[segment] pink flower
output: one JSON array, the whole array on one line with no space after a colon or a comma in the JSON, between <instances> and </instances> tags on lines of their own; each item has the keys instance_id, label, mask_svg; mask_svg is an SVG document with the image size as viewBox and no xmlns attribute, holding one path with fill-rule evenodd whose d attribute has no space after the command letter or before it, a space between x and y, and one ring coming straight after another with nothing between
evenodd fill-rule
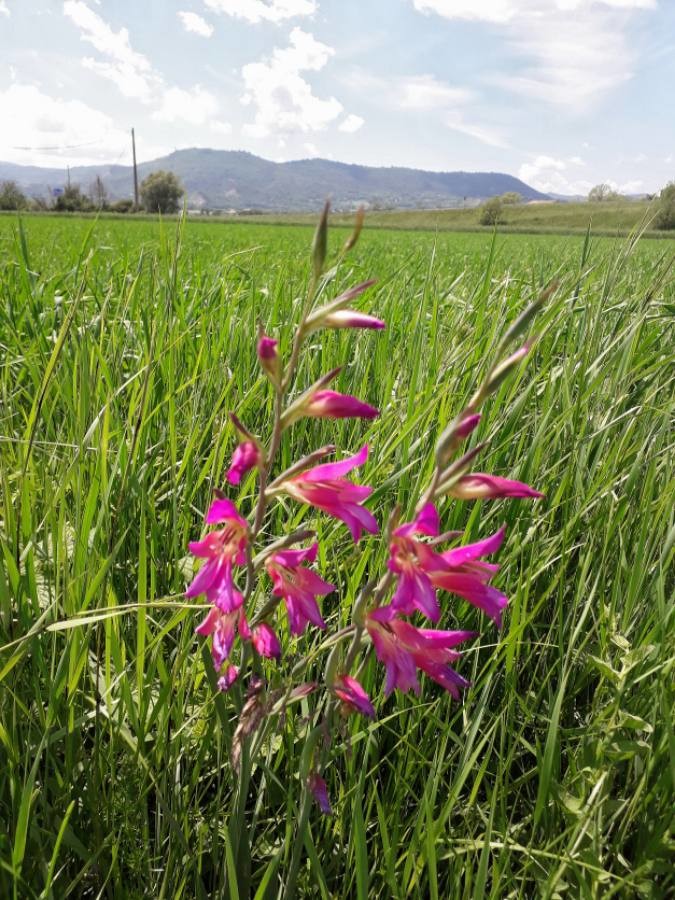
<instances>
[{"instance_id":1,"label":"pink flower","mask_svg":"<svg viewBox=\"0 0 675 900\"><path fill-rule=\"evenodd\" d=\"M450 664L461 658L461 654L452 648L475 636L474 632L420 629L401 619L392 616L387 607L373 610L366 618L366 626L373 643L377 657L386 667L385 696L397 688L405 692L411 689L418 694L420 689L416 669L420 669L449 692L457 700L460 695L460 689L468 686L469 682L457 673Z\"/></svg>"},{"instance_id":2,"label":"pink flower","mask_svg":"<svg viewBox=\"0 0 675 900\"><path fill-rule=\"evenodd\" d=\"M229 657L237 631L242 639L247 640L251 638L251 634L243 607L243 597L237 590L233 594L235 606L231 611L223 612L216 606L212 608L204 619L195 630L198 635L205 636L212 635L212 656L214 667L218 672Z\"/></svg>"},{"instance_id":3,"label":"pink flower","mask_svg":"<svg viewBox=\"0 0 675 900\"><path fill-rule=\"evenodd\" d=\"M193 555L207 560L186 590L186 597L195 597L204 592L209 601L215 602L225 613L234 609L234 589L232 577L232 565L244 565L246 560L245 551L248 538L248 524L239 514L234 504L226 499L218 499L212 503L206 517L206 524L224 524L223 528L208 533L202 540L188 543L189 548Z\"/></svg>"},{"instance_id":4,"label":"pink flower","mask_svg":"<svg viewBox=\"0 0 675 900\"><path fill-rule=\"evenodd\" d=\"M307 785L315 800L322 812L326 815L332 815L333 811L328 796L327 787L326 783L316 772L312 772L308 777L307 781Z\"/></svg>"},{"instance_id":5,"label":"pink flower","mask_svg":"<svg viewBox=\"0 0 675 900\"><path fill-rule=\"evenodd\" d=\"M281 371L281 367L277 349L278 341L263 334L258 340L257 349L257 353L260 364L270 379L274 384L278 384L280 379Z\"/></svg>"},{"instance_id":6,"label":"pink flower","mask_svg":"<svg viewBox=\"0 0 675 900\"><path fill-rule=\"evenodd\" d=\"M385 322L372 316L361 313L355 310L347 309L343 309L328 314L321 320L321 324L325 327L334 328L361 328L381 330L385 328Z\"/></svg>"},{"instance_id":7,"label":"pink flower","mask_svg":"<svg viewBox=\"0 0 675 900\"><path fill-rule=\"evenodd\" d=\"M246 472L260 464L262 455L259 447L253 441L246 441L239 444L235 450L233 455L232 460L227 476L228 482L233 485L238 485L242 477Z\"/></svg>"},{"instance_id":8,"label":"pink flower","mask_svg":"<svg viewBox=\"0 0 675 900\"><path fill-rule=\"evenodd\" d=\"M319 390L314 393L302 409L302 415L319 418L359 418L372 419L378 417L380 411L355 397L330 390Z\"/></svg>"},{"instance_id":9,"label":"pink flower","mask_svg":"<svg viewBox=\"0 0 675 900\"><path fill-rule=\"evenodd\" d=\"M251 638L252 644L257 653L267 658L281 659L281 647L278 639L272 628L267 623L262 623L252 629Z\"/></svg>"},{"instance_id":10,"label":"pink flower","mask_svg":"<svg viewBox=\"0 0 675 900\"><path fill-rule=\"evenodd\" d=\"M508 598L498 590L490 585L489 581L499 569L498 565L483 562L480 558L497 552L503 542L506 528L502 527L494 535L469 545L461 546L441 554L442 559L446 565L447 569L435 571L432 575L432 583L437 587L458 595L482 610L493 620L499 629L502 624L502 613L508 602Z\"/></svg>"},{"instance_id":11,"label":"pink flower","mask_svg":"<svg viewBox=\"0 0 675 900\"><path fill-rule=\"evenodd\" d=\"M301 565L304 562L315 562L319 546L315 542L311 547L301 550L286 550L273 553L264 563L273 583L273 595L283 598L286 606L291 633L295 635L301 634L309 622L322 629L327 627L319 611L315 597L324 596L335 590L335 586L325 581L314 571Z\"/></svg>"},{"instance_id":12,"label":"pink flower","mask_svg":"<svg viewBox=\"0 0 675 900\"><path fill-rule=\"evenodd\" d=\"M541 498L546 496L522 482L482 473L470 473L463 476L447 490L447 494L460 500L502 498L506 497L521 498Z\"/></svg>"},{"instance_id":13,"label":"pink flower","mask_svg":"<svg viewBox=\"0 0 675 900\"><path fill-rule=\"evenodd\" d=\"M227 692L237 679L239 674L239 668L234 665L228 665L223 675L218 680L217 685L219 690L223 692Z\"/></svg>"},{"instance_id":14,"label":"pink flower","mask_svg":"<svg viewBox=\"0 0 675 900\"><path fill-rule=\"evenodd\" d=\"M342 477L353 469L364 464L368 455L368 446L364 445L362 449L352 457L338 462L318 465L303 472L283 482L280 488L300 502L307 503L345 522L354 540L358 542L363 530L376 534L379 529L374 516L360 505L371 495L373 489L369 486L357 485Z\"/></svg>"},{"instance_id":15,"label":"pink flower","mask_svg":"<svg viewBox=\"0 0 675 900\"><path fill-rule=\"evenodd\" d=\"M439 535L439 521L437 512L433 504L427 503L412 522L401 525L393 532L390 549L389 569L398 576L396 591L389 608L392 615L399 613L410 615L417 609L436 623L440 617L440 610L430 574L447 566L443 559L426 544L414 538L416 534L435 536Z\"/></svg>"},{"instance_id":16,"label":"pink flower","mask_svg":"<svg viewBox=\"0 0 675 900\"><path fill-rule=\"evenodd\" d=\"M352 677L346 674L341 674L336 677L332 686L335 694L346 706L371 718L375 718L375 710L366 692L358 681Z\"/></svg>"}]
</instances>

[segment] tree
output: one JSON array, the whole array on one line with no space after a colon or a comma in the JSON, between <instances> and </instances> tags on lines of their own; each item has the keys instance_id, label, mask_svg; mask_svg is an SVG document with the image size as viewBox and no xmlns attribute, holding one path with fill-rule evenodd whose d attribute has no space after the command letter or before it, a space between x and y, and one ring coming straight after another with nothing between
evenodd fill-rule
<instances>
[{"instance_id":1,"label":"tree","mask_svg":"<svg viewBox=\"0 0 675 900\"><path fill-rule=\"evenodd\" d=\"M180 198L184 195L184 190L178 178L171 172L160 170L147 176L139 187L143 205L148 212L171 213L177 210Z\"/></svg>"},{"instance_id":2,"label":"tree","mask_svg":"<svg viewBox=\"0 0 675 900\"><path fill-rule=\"evenodd\" d=\"M675 181L667 184L660 193L658 211L655 221L656 227L660 229L669 230L675 229Z\"/></svg>"},{"instance_id":3,"label":"tree","mask_svg":"<svg viewBox=\"0 0 675 900\"><path fill-rule=\"evenodd\" d=\"M27 199L16 183L15 181L5 181L0 184L0 209L5 210L20 210L26 208L27 204Z\"/></svg>"},{"instance_id":4,"label":"tree","mask_svg":"<svg viewBox=\"0 0 675 900\"><path fill-rule=\"evenodd\" d=\"M482 204L479 219L479 224L489 226L493 226L503 221L503 206L500 197L493 197Z\"/></svg>"},{"instance_id":5,"label":"tree","mask_svg":"<svg viewBox=\"0 0 675 900\"><path fill-rule=\"evenodd\" d=\"M511 191L505 193L501 195L500 199L503 205L508 205L519 204L524 200L521 194L515 191Z\"/></svg>"},{"instance_id":6,"label":"tree","mask_svg":"<svg viewBox=\"0 0 675 900\"><path fill-rule=\"evenodd\" d=\"M89 189L89 196L95 208L99 210L107 208L107 191L100 175L97 175Z\"/></svg>"},{"instance_id":7,"label":"tree","mask_svg":"<svg viewBox=\"0 0 675 900\"><path fill-rule=\"evenodd\" d=\"M603 183L595 186L591 189L588 195L588 201L593 202L605 202L620 199L620 194L615 191L608 183Z\"/></svg>"},{"instance_id":8,"label":"tree","mask_svg":"<svg viewBox=\"0 0 675 900\"><path fill-rule=\"evenodd\" d=\"M76 183L72 185L68 185L56 199L54 209L61 212L70 212L91 211L92 204Z\"/></svg>"}]
</instances>

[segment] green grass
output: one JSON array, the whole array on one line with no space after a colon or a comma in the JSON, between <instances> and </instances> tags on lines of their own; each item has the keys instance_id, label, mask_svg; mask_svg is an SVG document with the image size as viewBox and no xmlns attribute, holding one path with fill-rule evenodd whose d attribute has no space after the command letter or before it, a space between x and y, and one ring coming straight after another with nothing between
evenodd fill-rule
<instances>
[{"instance_id":1,"label":"green grass","mask_svg":"<svg viewBox=\"0 0 675 900\"><path fill-rule=\"evenodd\" d=\"M460 670L474 682L460 705L427 680L420 695L382 699L383 670L369 659L362 679L379 707L376 723L353 717L333 739L326 776L337 815L329 819L301 806L300 771L311 699L268 732L248 785L239 785L227 761L240 695L215 696L209 658L193 632L199 613L180 599L189 573L185 543L198 532L212 490L220 485L235 439L227 414L232 409L259 434L269 426L272 400L257 367L252 337L259 317L280 339L284 354L308 275L310 229L188 222L179 240L177 223L33 217L20 232L15 219L1 218L0 235L0 897L284 897L297 874L298 897L530 898L665 897L675 890L672 868L673 706L673 311L673 249L664 241L508 236L457 234L367 231L336 278L335 291L371 276L379 279L359 305L388 320L383 334L335 332L315 335L300 372L307 384L328 368L347 363L336 385L383 409L375 423L297 423L280 465L328 440L353 451L367 438L373 451L361 479L378 486L370 505L381 521L397 501L409 515L431 471L430 453L443 426L468 398L502 330L556 276L561 285L537 326L543 335L529 364L488 403L476 440L489 440L480 468L528 481L547 493L546 500L441 505L444 528L463 528L470 540L508 523L498 583L512 600L500 635L468 605L445 595L442 626L479 627L483 636L465 656ZM373 537L354 547L342 526L310 513L322 541L321 573L339 586L339 602L323 608L331 629L347 623L361 576L382 569L387 550ZM275 507L265 527L276 534L300 522L298 506ZM255 484L250 476L236 498L247 510ZM337 249L345 233L334 230L329 245ZM293 652L312 650L311 634Z\"/></svg>"},{"instance_id":2,"label":"green grass","mask_svg":"<svg viewBox=\"0 0 675 900\"><path fill-rule=\"evenodd\" d=\"M657 211L657 204L640 201L623 200L599 203L551 203L507 205L503 207L503 221L499 228L501 232L546 233L584 233L590 225L596 234L603 233L610 235L621 233L626 234L638 226L653 229L653 218ZM493 228L480 225L480 208L469 209L421 210L375 210L368 213L369 226L387 229L457 231L475 230L489 232ZM249 222L261 221L280 224L311 223L312 215L287 213L237 217ZM650 236L674 237L673 232L652 230ZM334 217L337 223L348 224L350 217L343 213Z\"/></svg>"}]
</instances>

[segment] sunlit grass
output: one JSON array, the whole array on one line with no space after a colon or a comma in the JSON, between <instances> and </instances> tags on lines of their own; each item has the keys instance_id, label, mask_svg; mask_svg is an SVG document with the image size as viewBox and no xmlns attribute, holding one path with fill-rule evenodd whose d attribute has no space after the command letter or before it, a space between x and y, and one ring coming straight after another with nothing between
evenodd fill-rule
<instances>
[{"instance_id":1,"label":"sunlit grass","mask_svg":"<svg viewBox=\"0 0 675 900\"><path fill-rule=\"evenodd\" d=\"M336 291L370 276L379 278L360 305L389 323L383 334L315 334L302 372L308 383L330 367L348 363L335 385L383 409L376 423L297 423L279 465L329 440L353 451L367 438L373 450L362 479L379 486L370 505L381 520L395 501L409 514L430 473L430 452L442 427L468 397L501 330L555 275L561 286L539 323L541 339L528 366L489 403L475 440L492 440L482 460L486 471L527 481L548 494L546 500L442 505L444 528L464 528L470 540L508 523L498 585L512 598L504 631L498 635L469 605L445 597L444 627L481 625L483 641L465 656L463 671L474 683L460 705L427 680L420 695L382 700L383 671L371 659L362 680L379 705L377 722L352 719L332 747L336 764L326 772L336 816L310 812L295 894L304 897L661 897L675 888L672 875L673 543L673 254L669 244L510 236L366 233L333 285ZM193 630L199 617L180 598L189 574L185 548L225 470L235 439L227 414L232 409L255 431L264 433L272 416L268 387L257 366L253 337L258 317L280 337L283 353L308 273L309 229L189 224L182 235L173 223L31 219L22 235L13 219L0 220L0 644L0 897L284 897L297 833L303 708L282 724L254 770L246 805L235 804L229 754L237 698L214 695L210 662ZM322 612L345 625L361 576L383 564L387 552L373 537L354 547L343 527L312 513L324 546L321 573L340 586L340 606ZM278 531L300 521L297 505L276 510L267 526ZM236 498L246 507L254 484L250 475Z\"/></svg>"}]
</instances>

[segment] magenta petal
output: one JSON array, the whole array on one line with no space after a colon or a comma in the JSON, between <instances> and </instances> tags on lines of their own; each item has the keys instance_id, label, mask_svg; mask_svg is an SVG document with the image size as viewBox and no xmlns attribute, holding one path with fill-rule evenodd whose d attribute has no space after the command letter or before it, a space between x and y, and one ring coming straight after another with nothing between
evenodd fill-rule
<instances>
[{"instance_id":1,"label":"magenta petal","mask_svg":"<svg viewBox=\"0 0 675 900\"><path fill-rule=\"evenodd\" d=\"M218 679L217 686L220 691L225 692L234 684L239 674L239 668L234 665L228 665L228 666L224 674Z\"/></svg>"},{"instance_id":2,"label":"magenta petal","mask_svg":"<svg viewBox=\"0 0 675 900\"><path fill-rule=\"evenodd\" d=\"M195 629L195 633L196 633L202 636L207 636L213 633L217 625L217 623L220 617L220 613L218 609L213 607L202 621Z\"/></svg>"},{"instance_id":3,"label":"magenta petal","mask_svg":"<svg viewBox=\"0 0 675 900\"><path fill-rule=\"evenodd\" d=\"M272 628L267 623L262 623L253 629L251 638L253 646L257 653L267 658L281 659L281 647L278 639Z\"/></svg>"},{"instance_id":4,"label":"magenta petal","mask_svg":"<svg viewBox=\"0 0 675 900\"><path fill-rule=\"evenodd\" d=\"M247 525L246 521L242 518L233 502L224 498L219 498L212 503L209 509L205 520L207 524L219 524L226 521L235 521L246 527Z\"/></svg>"},{"instance_id":5,"label":"magenta petal","mask_svg":"<svg viewBox=\"0 0 675 900\"><path fill-rule=\"evenodd\" d=\"M341 477L348 473L353 469L362 465L367 461L368 455L368 445L366 444L353 456L341 461L319 465L301 474L298 478L304 480L315 482L320 481L326 481Z\"/></svg>"},{"instance_id":6,"label":"magenta petal","mask_svg":"<svg viewBox=\"0 0 675 900\"><path fill-rule=\"evenodd\" d=\"M420 511L412 522L403 524L394 531L394 536L408 537L414 534L422 534L430 536L436 536L439 534L440 526L439 516L435 507L432 503L428 503Z\"/></svg>"},{"instance_id":7,"label":"magenta petal","mask_svg":"<svg viewBox=\"0 0 675 900\"><path fill-rule=\"evenodd\" d=\"M270 556L270 561L286 568L295 568L302 563L307 562L313 563L316 559L318 551L318 543L314 542L310 547L297 550L282 550L275 553Z\"/></svg>"},{"instance_id":8,"label":"magenta petal","mask_svg":"<svg viewBox=\"0 0 675 900\"><path fill-rule=\"evenodd\" d=\"M347 705L369 717L375 718L375 710L366 692L358 681L349 675L343 674L336 677L333 688L336 695Z\"/></svg>"},{"instance_id":9,"label":"magenta petal","mask_svg":"<svg viewBox=\"0 0 675 900\"><path fill-rule=\"evenodd\" d=\"M493 554L499 550L504 540L506 530L506 526L502 526L495 534L479 541L474 543L458 547L441 554L442 558L451 566L457 567L467 562L471 562L481 557Z\"/></svg>"}]
</instances>

